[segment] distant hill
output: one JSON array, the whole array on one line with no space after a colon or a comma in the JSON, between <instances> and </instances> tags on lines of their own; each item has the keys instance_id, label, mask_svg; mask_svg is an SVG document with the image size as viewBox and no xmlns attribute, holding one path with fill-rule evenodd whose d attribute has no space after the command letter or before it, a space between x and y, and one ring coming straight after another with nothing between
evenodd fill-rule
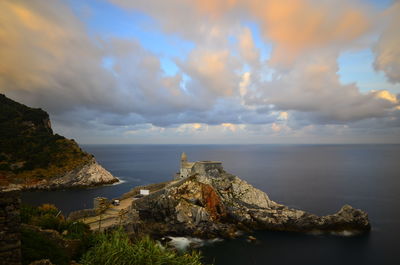
<instances>
[{"instance_id":1,"label":"distant hill","mask_svg":"<svg viewBox=\"0 0 400 265\"><path fill-rule=\"evenodd\" d=\"M41 109L31 108L10 99L0 93L0 186L5 186L11 184L18 184L32 186L40 182L48 184L47 182L52 179L61 177L74 170L76 171L84 166L95 162L93 156L83 151L74 140L70 140L62 136L53 133L48 113Z\"/></svg>"}]
</instances>

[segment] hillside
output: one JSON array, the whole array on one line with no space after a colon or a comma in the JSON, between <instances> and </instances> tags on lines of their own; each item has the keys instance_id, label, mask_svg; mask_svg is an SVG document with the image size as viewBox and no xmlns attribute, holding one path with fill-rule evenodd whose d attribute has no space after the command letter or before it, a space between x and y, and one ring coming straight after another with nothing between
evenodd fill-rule
<instances>
[{"instance_id":1,"label":"hillside","mask_svg":"<svg viewBox=\"0 0 400 265\"><path fill-rule=\"evenodd\" d=\"M71 140L57 134L53 134L48 113L41 109L31 108L7 98L5 95L0 94L0 186L6 186L10 184L35 185L41 181L48 182L55 178L62 177L72 171L76 171L86 165L95 163L92 155L83 151L74 140Z\"/></svg>"}]
</instances>

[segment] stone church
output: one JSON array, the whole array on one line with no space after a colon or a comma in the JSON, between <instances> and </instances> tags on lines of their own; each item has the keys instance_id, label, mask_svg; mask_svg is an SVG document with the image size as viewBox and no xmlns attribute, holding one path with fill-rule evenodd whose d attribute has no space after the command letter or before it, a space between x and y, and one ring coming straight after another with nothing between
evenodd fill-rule
<instances>
[{"instance_id":1,"label":"stone church","mask_svg":"<svg viewBox=\"0 0 400 265\"><path fill-rule=\"evenodd\" d=\"M188 162L187 160L187 156L185 152L183 152L181 156L180 171L176 176L176 179L181 179L189 177L196 174L213 177L217 176L224 171L222 166L222 162L216 161L204 161Z\"/></svg>"}]
</instances>

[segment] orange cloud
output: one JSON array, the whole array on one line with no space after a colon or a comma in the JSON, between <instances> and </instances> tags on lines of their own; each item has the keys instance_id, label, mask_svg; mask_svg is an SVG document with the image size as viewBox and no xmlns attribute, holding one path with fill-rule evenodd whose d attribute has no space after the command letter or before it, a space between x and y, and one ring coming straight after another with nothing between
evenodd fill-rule
<instances>
[{"instance_id":1,"label":"orange cloud","mask_svg":"<svg viewBox=\"0 0 400 265\"><path fill-rule=\"evenodd\" d=\"M38 101L49 110L56 109L68 109L71 102L87 102L91 103L97 100L104 102L102 94L114 84L110 74L103 70L101 66L101 57L103 53L100 48L93 43L87 34L83 23L77 19L68 6L59 1L30 1L16 0L14 1L0 1L0 91L16 99L23 98L27 104L36 105ZM55 102L58 98L63 100Z\"/></svg>"},{"instance_id":2,"label":"orange cloud","mask_svg":"<svg viewBox=\"0 0 400 265\"><path fill-rule=\"evenodd\" d=\"M84 35L76 35L76 25L72 26L73 32L69 31L71 28L71 24L66 20L53 19L53 14L48 17L45 8L37 8L33 5L27 4L22 1L0 1L0 23L1 27L0 34L0 56L1 60L0 67L0 72L2 76L0 83L3 89L7 89L9 83L15 86L9 89L17 89L28 90L34 87L46 86L53 79L49 76L66 60L66 47L70 40ZM60 5L58 5L60 12L67 11ZM57 6L57 2L52 4Z\"/></svg>"},{"instance_id":3,"label":"orange cloud","mask_svg":"<svg viewBox=\"0 0 400 265\"><path fill-rule=\"evenodd\" d=\"M383 71L390 82L395 83L400 83L400 36L399 32L400 18L400 2L398 1L384 13L385 17L389 19L387 27L380 37L380 38L374 49L376 56L374 64L375 69Z\"/></svg>"},{"instance_id":4,"label":"orange cloud","mask_svg":"<svg viewBox=\"0 0 400 265\"><path fill-rule=\"evenodd\" d=\"M198 10L201 12L218 16L235 8L241 8L252 17L256 17L262 28L263 35L267 41L272 41L275 46L271 60L271 64L288 66L303 53L310 50L333 45L343 45L355 40L364 34L369 30L371 22L366 7L354 1L347 2L306 0L225 0L218 1L211 0L196 0Z\"/></svg>"},{"instance_id":5,"label":"orange cloud","mask_svg":"<svg viewBox=\"0 0 400 265\"><path fill-rule=\"evenodd\" d=\"M383 99L389 101L389 102L394 104L398 104L399 102L396 97L397 96L393 94L386 90L382 90L378 91L371 91L372 94L377 98Z\"/></svg>"},{"instance_id":6,"label":"orange cloud","mask_svg":"<svg viewBox=\"0 0 400 265\"><path fill-rule=\"evenodd\" d=\"M178 63L180 67L193 78L197 80L201 85L200 89L204 92L208 91L213 95L228 97L234 95L237 91L239 81L235 74L232 70L236 68L235 62L231 59L229 50L220 50L214 51L201 49L199 50L195 50L190 54L187 62L183 63Z\"/></svg>"},{"instance_id":7,"label":"orange cloud","mask_svg":"<svg viewBox=\"0 0 400 265\"><path fill-rule=\"evenodd\" d=\"M201 12L206 13L214 17L218 17L219 16L223 13L237 5L239 1L237 0L218 0L220 1L212 0L196 0L195 2L197 6Z\"/></svg>"},{"instance_id":8,"label":"orange cloud","mask_svg":"<svg viewBox=\"0 0 400 265\"><path fill-rule=\"evenodd\" d=\"M239 46L240 52L244 59L250 62L256 62L259 58L259 53L255 46L252 35L250 29L246 28L243 31L243 33L239 35Z\"/></svg>"}]
</instances>

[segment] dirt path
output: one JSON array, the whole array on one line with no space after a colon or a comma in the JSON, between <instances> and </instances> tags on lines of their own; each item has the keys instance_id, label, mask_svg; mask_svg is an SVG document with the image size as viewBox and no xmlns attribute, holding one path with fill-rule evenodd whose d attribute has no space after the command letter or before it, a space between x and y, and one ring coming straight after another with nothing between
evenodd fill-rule
<instances>
[{"instance_id":1,"label":"dirt path","mask_svg":"<svg viewBox=\"0 0 400 265\"><path fill-rule=\"evenodd\" d=\"M122 210L128 211L130 208L134 199L135 198L127 198L120 201L120 205L117 206L111 205L110 206L101 216L101 230L103 230L111 226L119 224L121 220L119 212ZM99 225L100 215L97 216L89 217L82 220L85 223L89 225L91 230L97 230L99 229Z\"/></svg>"},{"instance_id":2,"label":"dirt path","mask_svg":"<svg viewBox=\"0 0 400 265\"><path fill-rule=\"evenodd\" d=\"M144 186L140 186L136 187L128 193L124 194L126 197L120 200L120 205L117 206L111 205L105 210L101 216L101 226L100 230L103 230L111 226L117 225L121 223L120 211L123 210L127 212L129 211L133 201L138 199L133 197L140 193L139 192L140 189L146 189L150 190L149 196L163 189L168 186L177 185L183 181L181 180L172 180L174 181L169 181L161 183L151 184ZM87 217L80 220L89 225L91 230L98 230L99 226L100 214L92 217ZM124 216L127 218L127 215Z\"/></svg>"}]
</instances>

